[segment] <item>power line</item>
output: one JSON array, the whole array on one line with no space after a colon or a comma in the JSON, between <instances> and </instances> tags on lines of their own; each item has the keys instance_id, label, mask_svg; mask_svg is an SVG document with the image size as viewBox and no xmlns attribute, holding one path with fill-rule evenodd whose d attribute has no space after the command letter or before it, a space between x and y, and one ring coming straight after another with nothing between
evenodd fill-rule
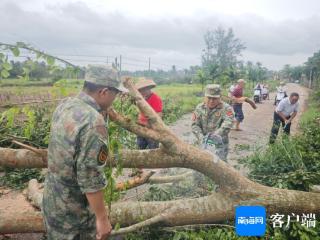
<instances>
[{"instance_id":1,"label":"power line","mask_svg":"<svg viewBox=\"0 0 320 240\"><path fill-rule=\"evenodd\" d=\"M117 56L103 55L94 55L78 54L55 54L59 56L76 57L86 57L101 58L114 58Z\"/></svg>"},{"instance_id":2,"label":"power line","mask_svg":"<svg viewBox=\"0 0 320 240\"><path fill-rule=\"evenodd\" d=\"M89 62L103 63L107 63L107 61L99 60L93 60L89 59L91 60L85 59L76 59L64 58L65 60L79 62L86 62L91 63Z\"/></svg>"},{"instance_id":3,"label":"power line","mask_svg":"<svg viewBox=\"0 0 320 240\"><path fill-rule=\"evenodd\" d=\"M70 58L65 58L65 59L70 61L85 62L106 63L109 64L110 59L114 59L118 57L114 56L108 55L101 55L81 54L63 54L55 53L55 55L59 56L68 57L72 57ZM149 58L144 60L130 57L122 56L121 54L122 61L125 60L129 61L130 62L139 62L144 63L146 64L148 69L152 67L150 66L149 68L150 62L150 56ZM183 69L185 68L175 64L171 65L162 63L153 62L152 60L152 66L155 66L159 68L164 67L171 69L173 65L177 68ZM95 58L104 58L107 60L105 61L100 60L84 59L73 59L73 57ZM129 64L127 62L127 65L130 65L134 66L131 63ZM10 52L9 50L6 51Z\"/></svg>"},{"instance_id":4,"label":"power line","mask_svg":"<svg viewBox=\"0 0 320 240\"><path fill-rule=\"evenodd\" d=\"M84 55L80 54L68 55L59 54L59 56L71 56L76 57L80 56L84 57L88 57L95 58L93 57L102 58L107 58L107 63L109 58L116 58L115 56L111 56L107 55L103 56L104 55ZM148 67L149 63L149 59L143 60L140 59L123 56L121 55L122 62L124 60L131 62L138 62L145 63ZM173 66L171 65L159 63L153 63L152 61L152 66L155 66L153 65L160 67L160 66L170 68ZM173 64L178 68L183 69L183 67ZM132 66L134 65L130 63L126 63L128 65L132 65ZM70 60L77 60L75 59L67 59ZM93 61L91 60L86 60L89 61ZM139 66L141 66L140 64Z\"/></svg>"},{"instance_id":5,"label":"power line","mask_svg":"<svg viewBox=\"0 0 320 240\"><path fill-rule=\"evenodd\" d=\"M65 60L77 62L94 63L99 63L111 65L112 62L116 61L116 66L120 68L121 67L121 70L126 70L121 66L126 65L129 66L133 66L143 68L150 71L156 68L161 69L165 67L169 69L174 65L162 64L164 63L151 62L151 58L149 56L148 60L143 60L135 58L128 57L124 57L120 54L121 61L119 58L120 62L120 63L117 62L118 58L116 57L111 56L107 55L100 55L94 56L96 55L74 54L69 55L65 54L59 54L59 56L66 56ZM8 56L10 56L14 58L32 58L34 54L32 53L31 52L29 56L25 55L21 55L16 57L8 50L4 50L6 51ZM174 64L175 68L185 69L182 67L178 66ZM106 58L106 60L98 59L91 59L94 58ZM84 57L82 58L76 58L78 57Z\"/></svg>"},{"instance_id":6,"label":"power line","mask_svg":"<svg viewBox=\"0 0 320 240\"><path fill-rule=\"evenodd\" d=\"M148 68L147 62L146 65L137 64L133 63L122 62L123 65L135 66Z\"/></svg>"},{"instance_id":7,"label":"power line","mask_svg":"<svg viewBox=\"0 0 320 240\"><path fill-rule=\"evenodd\" d=\"M130 61L130 60L133 61L139 62L148 63L148 62L147 58L146 60L141 60L129 57L130 58L126 57L123 57L126 59Z\"/></svg>"}]
</instances>

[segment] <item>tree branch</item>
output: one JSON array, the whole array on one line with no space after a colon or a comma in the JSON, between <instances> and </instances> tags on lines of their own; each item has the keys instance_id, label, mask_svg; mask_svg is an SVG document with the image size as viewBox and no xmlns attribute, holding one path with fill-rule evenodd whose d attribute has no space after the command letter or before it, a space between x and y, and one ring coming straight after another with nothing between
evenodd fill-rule
<instances>
[{"instance_id":1,"label":"tree branch","mask_svg":"<svg viewBox=\"0 0 320 240\"><path fill-rule=\"evenodd\" d=\"M20 43L20 46L18 43L15 45L11 44L3 43L0 42L0 46L3 46L9 48L9 49L14 48L19 48L27 50L35 53L44 56L50 57L68 65L75 68L79 69L79 67L75 65L70 62L55 56L49 54L44 52L45 51L41 51L28 46L28 45L24 43Z\"/></svg>"},{"instance_id":2,"label":"tree branch","mask_svg":"<svg viewBox=\"0 0 320 240\"><path fill-rule=\"evenodd\" d=\"M116 184L116 190L121 191L127 190L144 184L149 182L152 177L152 175L156 172L152 171L147 171L149 172L144 172L139 176L137 176L124 182L120 182Z\"/></svg>"},{"instance_id":3,"label":"tree branch","mask_svg":"<svg viewBox=\"0 0 320 240\"><path fill-rule=\"evenodd\" d=\"M107 113L111 120L127 130L138 135L146 138L150 138L156 141L158 141L162 140L160 134L156 131L152 129L139 125L132 120L132 119L125 117L118 113L112 108L109 108L107 112Z\"/></svg>"},{"instance_id":4,"label":"tree branch","mask_svg":"<svg viewBox=\"0 0 320 240\"><path fill-rule=\"evenodd\" d=\"M188 178L193 176L193 172L192 171L188 171L186 172L178 175L170 176L153 176L149 179L148 183L153 184L159 184L175 182L186 180Z\"/></svg>"},{"instance_id":5,"label":"tree branch","mask_svg":"<svg viewBox=\"0 0 320 240\"><path fill-rule=\"evenodd\" d=\"M136 104L141 112L146 116L150 125L152 129L154 129L159 132L159 131L168 130L167 126L164 123L157 113L156 114L152 107L148 104L139 92L135 87L130 77L126 77L124 80L124 86L129 90L131 97L135 100Z\"/></svg>"},{"instance_id":6,"label":"tree branch","mask_svg":"<svg viewBox=\"0 0 320 240\"><path fill-rule=\"evenodd\" d=\"M43 195L41 190L40 192L40 187L38 181L35 179L31 179L28 184L27 192L27 196L33 206L39 209L41 209L42 203L42 199Z\"/></svg>"},{"instance_id":7,"label":"tree branch","mask_svg":"<svg viewBox=\"0 0 320 240\"><path fill-rule=\"evenodd\" d=\"M152 127L150 128L154 130L159 134L160 140L160 141L164 146L167 151L171 151L174 152L181 140L174 135L171 131L164 123L160 117L145 100L136 88L135 88L133 83L130 78L125 78L124 83L125 87L130 90L130 95L132 96L136 103L136 104L141 112L147 117L149 125ZM153 138L151 136L149 137L153 139Z\"/></svg>"},{"instance_id":8,"label":"tree branch","mask_svg":"<svg viewBox=\"0 0 320 240\"><path fill-rule=\"evenodd\" d=\"M158 215L146 220L130 226L128 227L118 229L120 230L115 230L111 232L111 236L121 235L128 234L128 233L136 231L142 228L150 226L161 222L165 220L166 216L165 214L160 214Z\"/></svg>"},{"instance_id":9,"label":"tree branch","mask_svg":"<svg viewBox=\"0 0 320 240\"><path fill-rule=\"evenodd\" d=\"M33 147L29 145L27 145L16 140L12 140L12 143L14 143L19 146L25 148L23 149L27 149L37 154L41 157L43 158L47 158L47 150L45 149L40 149Z\"/></svg>"}]
</instances>

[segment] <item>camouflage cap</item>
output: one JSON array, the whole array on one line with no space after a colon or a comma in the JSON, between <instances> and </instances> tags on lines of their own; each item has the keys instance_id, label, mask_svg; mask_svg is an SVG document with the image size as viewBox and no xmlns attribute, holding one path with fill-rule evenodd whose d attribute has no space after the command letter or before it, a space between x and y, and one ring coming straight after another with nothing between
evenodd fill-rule
<instances>
[{"instance_id":1,"label":"camouflage cap","mask_svg":"<svg viewBox=\"0 0 320 240\"><path fill-rule=\"evenodd\" d=\"M210 84L206 86L205 91L205 96L208 97L212 97L217 98L221 97L221 90L220 85L216 84Z\"/></svg>"},{"instance_id":2,"label":"camouflage cap","mask_svg":"<svg viewBox=\"0 0 320 240\"><path fill-rule=\"evenodd\" d=\"M85 77L85 81L94 83L98 85L106 86L107 87L111 87L115 88L120 91L127 91L127 89L126 89L122 86L118 71L115 69L111 67L102 65L89 65L86 72Z\"/></svg>"}]
</instances>

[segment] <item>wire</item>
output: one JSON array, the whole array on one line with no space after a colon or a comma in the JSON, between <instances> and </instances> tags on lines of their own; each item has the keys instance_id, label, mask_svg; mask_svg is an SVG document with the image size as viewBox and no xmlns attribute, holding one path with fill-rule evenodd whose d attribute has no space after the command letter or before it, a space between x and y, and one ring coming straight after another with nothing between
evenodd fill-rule
<instances>
[{"instance_id":1,"label":"wire","mask_svg":"<svg viewBox=\"0 0 320 240\"><path fill-rule=\"evenodd\" d=\"M100 63L107 64L111 65L113 61L114 56L93 55L77 54L57 54L57 56L64 56L68 58L64 58L65 60L77 62L94 63ZM149 61L147 60L142 60L140 59L123 56L121 54L121 67L124 71L123 66L131 66L149 69ZM164 64L151 61L150 66L152 70L157 69L161 69L164 67L171 69L173 65ZM6 52L8 56L15 58L32 58L34 54L30 54L29 56L25 55L15 56L12 54L10 50L2 50ZM180 67L174 64L175 68L185 69L182 67ZM106 60L96 59L91 59L94 58L107 58ZM75 58L77 57L85 57L83 58ZM85 58L90 58L88 59ZM118 63L119 65L119 60Z\"/></svg>"},{"instance_id":2,"label":"wire","mask_svg":"<svg viewBox=\"0 0 320 240\"><path fill-rule=\"evenodd\" d=\"M70 57L68 56L73 57L88 57L103 58L116 58L116 56L110 56L104 55L106 56L102 55L92 55L76 54L55 54L61 56L65 56Z\"/></svg>"}]
</instances>

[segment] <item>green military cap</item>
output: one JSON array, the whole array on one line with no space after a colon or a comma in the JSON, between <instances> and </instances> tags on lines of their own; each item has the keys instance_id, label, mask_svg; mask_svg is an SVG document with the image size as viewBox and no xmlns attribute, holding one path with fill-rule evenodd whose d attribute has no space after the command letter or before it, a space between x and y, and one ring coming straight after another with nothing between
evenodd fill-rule
<instances>
[{"instance_id":1,"label":"green military cap","mask_svg":"<svg viewBox=\"0 0 320 240\"><path fill-rule=\"evenodd\" d=\"M89 65L86 71L85 77L85 81L94 83L98 85L106 86L107 87L111 87L115 88L120 91L127 91L127 89L122 86L118 71L114 68L108 66L100 65Z\"/></svg>"},{"instance_id":2,"label":"green military cap","mask_svg":"<svg viewBox=\"0 0 320 240\"><path fill-rule=\"evenodd\" d=\"M219 98L221 95L221 90L220 85L216 84L210 84L206 86L205 91L205 95L206 97L210 97Z\"/></svg>"}]
</instances>

